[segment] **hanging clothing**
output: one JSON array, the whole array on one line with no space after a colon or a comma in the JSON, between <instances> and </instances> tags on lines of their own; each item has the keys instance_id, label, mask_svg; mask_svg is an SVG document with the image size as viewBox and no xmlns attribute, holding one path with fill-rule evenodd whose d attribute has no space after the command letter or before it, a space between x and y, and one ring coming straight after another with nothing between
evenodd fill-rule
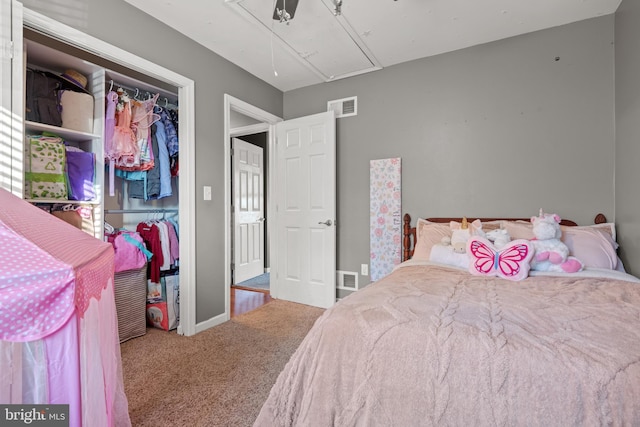
<instances>
[{"instance_id":1,"label":"hanging clothing","mask_svg":"<svg viewBox=\"0 0 640 427\"><path fill-rule=\"evenodd\" d=\"M126 190L122 192L130 199L155 200L174 196L171 176L177 176L178 154L179 149L177 121L178 112L156 105L159 94L154 95L145 100L135 97L130 97L124 89L120 88L114 93L107 96L107 113L114 117L112 145L104 154L114 159L110 173L123 179ZM153 270L155 276L156 264L164 270L177 263L179 254L178 231L169 221L164 224L155 224L155 228L164 234L159 240L164 246L164 256L160 260L155 256Z\"/></svg>"},{"instance_id":2,"label":"hanging clothing","mask_svg":"<svg viewBox=\"0 0 640 427\"><path fill-rule=\"evenodd\" d=\"M116 153L117 157L115 161L116 168L120 166L129 167L134 166L137 161L139 162L139 151L135 135L131 127L131 103L127 101L123 103L123 107L122 111L116 111L116 125L114 129L113 141L112 144Z\"/></svg>"},{"instance_id":3,"label":"hanging clothing","mask_svg":"<svg viewBox=\"0 0 640 427\"><path fill-rule=\"evenodd\" d=\"M179 241L179 226L178 222L171 218L167 220L173 225L176 233L176 237Z\"/></svg>"},{"instance_id":4,"label":"hanging clothing","mask_svg":"<svg viewBox=\"0 0 640 427\"><path fill-rule=\"evenodd\" d=\"M150 224L142 222L137 225L136 230L144 240L148 250L152 252L153 256L148 264L148 277L151 282L160 283L160 267L164 264L164 260L159 228L154 224Z\"/></svg>"},{"instance_id":5,"label":"hanging clothing","mask_svg":"<svg viewBox=\"0 0 640 427\"><path fill-rule=\"evenodd\" d=\"M156 124L158 125L163 124L166 137L166 143L168 151L169 161L169 177L178 176L178 162L179 144L176 125L174 124L172 112L176 110L169 110L156 106L155 112L160 115L161 119Z\"/></svg>"},{"instance_id":6,"label":"hanging clothing","mask_svg":"<svg viewBox=\"0 0 640 427\"><path fill-rule=\"evenodd\" d=\"M159 173L160 183L160 191L158 198L170 197L172 194L170 161L166 135L164 124L161 122L154 123L158 148Z\"/></svg>"},{"instance_id":7,"label":"hanging clothing","mask_svg":"<svg viewBox=\"0 0 640 427\"><path fill-rule=\"evenodd\" d=\"M148 170L154 167L154 157L150 143L150 128L152 124L160 120L160 116L152 112L159 94L157 94L151 98L143 101L136 100L132 101L132 114L131 127L135 134L140 156L136 165L127 170Z\"/></svg>"},{"instance_id":8,"label":"hanging clothing","mask_svg":"<svg viewBox=\"0 0 640 427\"><path fill-rule=\"evenodd\" d=\"M179 151L179 142L177 132L177 130L167 112L163 108L160 112L161 121L164 126L167 139L167 145L170 158L171 157L177 156Z\"/></svg>"},{"instance_id":9,"label":"hanging clothing","mask_svg":"<svg viewBox=\"0 0 640 427\"><path fill-rule=\"evenodd\" d=\"M175 128L177 134L179 130L179 125L178 121L179 115L179 111L176 109L165 109L165 110Z\"/></svg>"},{"instance_id":10,"label":"hanging clothing","mask_svg":"<svg viewBox=\"0 0 640 427\"><path fill-rule=\"evenodd\" d=\"M175 177L179 176L179 160L178 156L174 156L176 157L171 157L171 176Z\"/></svg>"},{"instance_id":11,"label":"hanging clothing","mask_svg":"<svg viewBox=\"0 0 640 427\"><path fill-rule=\"evenodd\" d=\"M177 262L180 256L179 253L179 242L176 230L174 226L174 222L167 220L166 222L169 236L170 248L170 252L171 264L177 266Z\"/></svg>"},{"instance_id":12,"label":"hanging clothing","mask_svg":"<svg viewBox=\"0 0 640 427\"><path fill-rule=\"evenodd\" d=\"M171 267L171 262L170 241L169 236L168 227L166 223L162 221L160 221L153 223L158 227L160 234L161 246L163 254L164 260L163 264L160 266L160 270L163 271L169 270Z\"/></svg>"},{"instance_id":13,"label":"hanging clothing","mask_svg":"<svg viewBox=\"0 0 640 427\"><path fill-rule=\"evenodd\" d=\"M147 171L140 171L139 173L144 174L144 180L129 181L128 192L130 198L141 199L146 200L157 199L160 192L160 168L158 162L154 162L153 168ZM152 125L152 137L151 139L153 152L156 159L158 156L158 146L155 134L155 127Z\"/></svg>"},{"instance_id":14,"label":"hanging clothing","mask_svg":"<svg viewBox=\"0 0 640 427\"><path fill-rule=\"evenodd\" d=\"M113 91L109 91L106 97L105 131L104 150L105 158L108 162L109 166L109 196L115 196L114 183L114 177L115 161L118 156L113 143L113 137L115 132L116 118L116 107L118 99L118 94Z\"/></svg>"}]
</instances>

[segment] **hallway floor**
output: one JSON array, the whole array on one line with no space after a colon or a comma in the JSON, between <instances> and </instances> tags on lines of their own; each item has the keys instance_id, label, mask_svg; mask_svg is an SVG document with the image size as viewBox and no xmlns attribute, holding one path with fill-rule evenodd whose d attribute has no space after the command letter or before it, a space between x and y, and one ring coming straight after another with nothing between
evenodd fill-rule
<instances>
[{"instance_id":1,"label":"hallway floor","mask_svg":"<svg viewBox=\"0 0 640 427\"><path fill-rule=\"evenodd\" d=\"M231 289L231 318L238 315L254 310L271 301L272 299L268 292L243 289L232 286Z\"/></svg>"}]
</instances>

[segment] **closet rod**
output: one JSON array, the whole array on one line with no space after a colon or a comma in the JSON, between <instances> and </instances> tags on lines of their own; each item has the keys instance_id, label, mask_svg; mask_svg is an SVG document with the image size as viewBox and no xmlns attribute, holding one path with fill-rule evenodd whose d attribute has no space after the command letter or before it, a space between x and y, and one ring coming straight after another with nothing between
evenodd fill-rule
<instances>
[{"instance_id":1,"label":"closet rod","mask_svg":"<svg viewBox=\"0 0 640 427\"><path fill-rule=\"evenodd\" d=\"M159 105L160 101L159 100L163 98L169 98L169 101L173 104L175 104L174 100L170 99L173 97L167 97L163 91L156 88L150 90L133 87L129 86L119 83L112 79L110 79L106 82L107 90L117 91L118 87L132 93L128 94L133 98L137 90L139 96L143 94L149 94L154 95L157 93L159 94L158 103Z\"/></svg>"},{"instance_id":2,"label":"closet rod","mask_svg":"<svg viewBox=\"0 0 640 427\"><path fill-rule=\"evenodd\" d=\"M113 82L113 88L111 88L111 82L113 81L109 81L108 85L111 90L115 91L119 88L121 88L131 93L128 94L133 98L136 93L140 96L144 94L148 94L155 95L153 91L145 90L138 88L134 88L120 84L114 81Z\"/></svg>"},{"instance_id":3,"label":"closet rod","mask_svg":"<svg viewBox=\"0 0 640 427\"><path fill-rule=\"evenodd\" d=\"M178 213L180 209L106 209L104 214L114 214L135 213Z\"/></svg>"},{"instance_id":4,"label":"closet rod","mask_svg":"<svg viewBox=\"0 0 640 427\"><path fill-rule=\"evenodd\" d=\"M125 85L116 81L110 78L106 85L110 87L108 88L115 91L120 87L125 90L130 90L134 92L137 91L140 93L148 92L151 93L151 91L149 90L143 90L138 87L133 87Z\"/></svg>"}]
</instances>

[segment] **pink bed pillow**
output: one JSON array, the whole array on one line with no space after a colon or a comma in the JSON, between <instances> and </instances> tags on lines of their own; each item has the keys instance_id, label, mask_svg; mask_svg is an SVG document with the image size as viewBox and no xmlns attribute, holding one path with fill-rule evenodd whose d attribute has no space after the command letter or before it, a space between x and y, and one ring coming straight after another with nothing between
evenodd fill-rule
<instances>
[{"instance_id":1,"label":"pink bed pillow","mask_svg":"<svg viewBox=\"0 0 640 427\"><path fill-rule=\"evenodd\" d=\"M503 228L506 229L508 233L512 240L520 239L531 240L535 237L532 230L532 225L530 222L520 221L503 221Z\"/></svg>"},{"instance_id":2,"label":"pink bed pillow","mask_svg":"<svg viewBox=\"0 0 640 427\"><path fill-rule=\"evenodd\" d=\"M497 229L501 229L503 221L499 220L495 220L491 221L481 222L481 228L484 233ZM479 232L477 235L481 235Z\"/></svg>"},{"instance_id":3,"label":"pink bed pillow","mask_svg":"<svg viewBox=\"0 0 640 427\"><path fill-rule=\"evenodd\" d=\"M563 232L562 239L569 249L570 253L581 261L587 267L616 270L618 266L617 250L618 245L613 239L611 234L598 228L582 227L564 227Z\"/></svg>"},{"instance_id":4,"label":"pink bed pillow","mask_svg":"<svg viewBox=\"0 0 640 427\"><path fill-rule=\"evenodd\" d=\"M412 259L419 260L429 260L432 246L442 242L443 237L451 237L452 233L452 229L459 228L460 223L453 221L449 223L437 223L429 221L425 219L419 218L416 223L416 242ZM485 231L492 230L501 226L501 221L494 221L482 223L478 222L470 222L471 235L481 234L480 230Z\"/></svg>"},{"instance_id":5,"label":"pink bed pillow","mask_svg":"<svg viewBox=\"0 0 640 427\"><path fill-rule=\"evenodd\" d=\"M416 242L412 259L417 260L424 260L428 261L430 257L431 249L433 245L441 243L443 237L451 237L451 230L449 224L435 223L427 221L423 219L418 219L416 226Z\"/></svg>"},{"instance_id":6,"label":"pink bed pillow","mask_svg":"<svg viewBox=\"0 0 640 427\"><path fill-rule=\"evenodd\" d=\"M615 226L611 223L605 223L586 226L561 226L562 234L561 240L566 244L569 249L571 255L582 261L585 267L616 270L620 268L617 253L618 245L615 240ZM532 224L524 221L504 221L503 226L509 233L512 239L523 239L530 240L534 238L532 228Z\"/></svg>"}]
</instances>

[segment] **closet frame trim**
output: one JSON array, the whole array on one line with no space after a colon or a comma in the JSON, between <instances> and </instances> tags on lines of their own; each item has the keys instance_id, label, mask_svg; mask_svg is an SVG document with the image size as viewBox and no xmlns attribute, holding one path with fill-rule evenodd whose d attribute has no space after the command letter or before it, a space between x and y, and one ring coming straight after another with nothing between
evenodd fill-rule
<instances>
[{"instance_id":1,"label":"closet frame trim","mask_svg":"<svg viewBox=\"0 0 640 427\"><path fill-rule=\"evenodd\" d=\"M12 0L12 10L22 9L22 25L30 29L120 65L139 72L178 88L178 102L181 110L179 132L181 164L195 165L195 84L193 80L76 29L32 10L23 7L17 0ZM180 239L181 268L180 277L180 324L176 333L187 336L196 334L196 252L195 215L196 210L195 179L195 167L181 168L179 182L179 224L184 238Z\"/></svg>"}]
</instances>

